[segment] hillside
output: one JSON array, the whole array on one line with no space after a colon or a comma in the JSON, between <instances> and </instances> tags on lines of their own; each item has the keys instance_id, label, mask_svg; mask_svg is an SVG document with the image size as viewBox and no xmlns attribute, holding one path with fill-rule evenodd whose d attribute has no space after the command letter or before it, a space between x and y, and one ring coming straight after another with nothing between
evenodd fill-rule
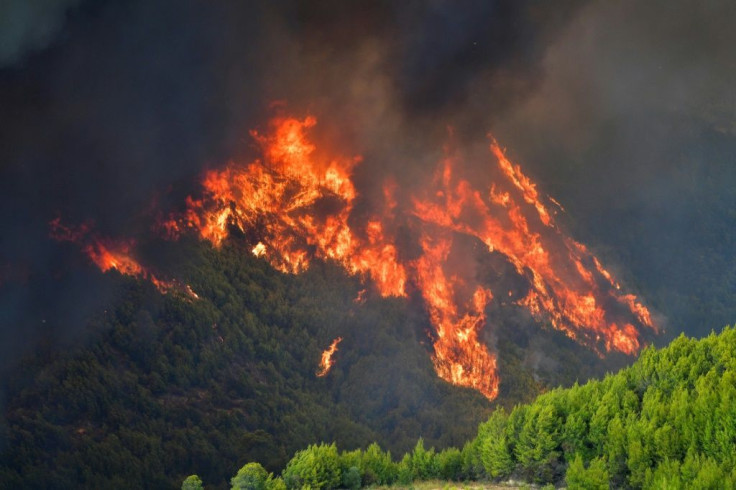
<instances>
[{"instance_id":1,"label":"hillside","mask_svg":"<svg viewBox=\"0 0 736 490\"><path fill-rule=\"evenodd\" d=\"M736 483L736 355L736 329L727 328L720 334L697 340L680 336L665 349L646 349L634 365L604 379L566 389L556 389L539 397L534 403L517 407L507 416L500 410L480 427L478 436L472 443L475 464L481 475L500 478L516 475L538 483L559 482L564 477L572 488L608 488L608 481L615 488L733 488Z\"/></svg>"},{"instance_id":2,"label":"hillside","mask_svg":"<svg viewBox=\"0 0 736 490\"><path fill-rule=\"evenodd\" d=\"M257 488L246 484L260 481L269 490L301 488L304 484L316 488L346 487L354 489L375 483L406 486L415 482L433 480L504 482L509 480L580 489L637 488L694 488L723 489L736 487L736 354L736 329L728 328L699 341L681 336L663 350L647 349L634 365L602 379L564 389L555 389L538 397L534 402L517 406L508 414L499 408L479 428L477 436L460 450L450 447L439 452L426 448L421 437L412 451L393 461L375 445L363 451L338 451L335 445L312 445L294 455L278 479L268 475L255 463L246 464L232 479L233 488Z\"/></svg>"},{"instance_id":3,"label":"hillside","mask_svg":"<svg viewBox=\"0 0 736 490\"><path fill-rule=\"evenodd\" d=\"M177 487L192 468L210 483L223 486L244 459L257 459L270 470L281 469L294 451L316 441L336 441L343 449L360 447L376 441L397 455L412 448L419 434L434 447L461 445L490 413L491 404L474 390L452 386L436 376L431 362L426 313L418 300L383 299L368 292L365 303L354 302L365 285L331 264L316 264L303 275L280 274L234 239L218 251L199 241L185 240L179 243L155 242L143 248L167 276L185 279L200 299L179 293L160 294L151 284L112 272L99 277L119 290L119 297L89 323L86 345L66 351L48 347L3 376L8 443L2 448L0 487L47 488ZM490 319L503 327L485 340L498 349L502 381L498 403L508 407L531 398L546 387L587 378L626 360L618 357L603 363L592 353L552 330L542 330L512 307ZM338 336L342 337L332 370L323 379L315 376L322 351Z\"/></svg>"}]
</instances>

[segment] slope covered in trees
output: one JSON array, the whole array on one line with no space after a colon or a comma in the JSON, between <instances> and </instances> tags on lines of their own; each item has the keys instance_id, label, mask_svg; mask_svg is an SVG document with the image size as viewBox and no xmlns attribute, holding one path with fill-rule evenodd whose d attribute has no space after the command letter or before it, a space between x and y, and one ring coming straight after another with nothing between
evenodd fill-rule
<instances>
[{"instance_id":1,"label":"slope covered in trees","mask_svg":"<svg viewBox=\"0 0 736 490\"><path fill-rule=\"evenodd\" d=\"M268 474L255 461L245 465L232 480L233 489L260 488L268 490L311 488L354 488L374 484L408 484L423 480L504 480L509 478L547 485L563 484L572 489L644 488L688 488L717 489L736 488L736 329L727 328L721 333L698 341L681 336L663 350L647 349L634 365L604 379L546 393L531 403L517 406L508 414L500 407L480 426L476 437L459 449L447 448L439 452L426 448L421 437L413 450L396 462L375 444L366 449L338 453L336 445L312 445L296 453L286 466L280 478Z\"/></svg>"},{"instance_id":2,"label":"slope covered in trees","mask_svg":"<svg viewBox=\"0 0 736 490\"><path fill-rule=\"evenodd\" d=\"M196 471L209 486L224 487L244 460L259 460L270 472L282 469L294 451L316 441L336 441L342 449L364 447L374 440L397 455L410 450L419 434L433 447L461 446L490 413L491 404L476 391L451 386L437 377L431 364L426 315L420 301L382 299L368 293L364 303L354 301L365 285L331 264L317 264L304 275L283 275L252 255L249 248L232 241L218 251L201 242L150 243L146 251L163 276L178 278L192 287L200 299L177 293L161 295L149 283L110 273L99 278L118 287L121 295L88 324L87 345L69 350L47 348L3 376L4 428L0 432L0 488L175 488L188 473ZM486 341L497 346L502 383L498 403L507 406L530 399L543 388L588 377L607 365L557 332L541 330L511 307L504 318L490 318L498 327ZM315 376L322 351L338 336L342 337L332 370L323 378Z\"/></svg>"},{"instance_id":3,"label":"slope covered in trees","mask_svg":"<svg viewBox=\"0 0 736 490\"><path fill-rule=\"evenodd\" d=\"M736 330L727 327L721 334L695 340L681 336L662 350L646 349L634 365L604 379L566 389L556 389L539 397L534 403L515 407L508 416L498 410L481 426L477 437L471 444L475 467L479 473L496 479L516 475L540 483L561 481L564 476L571 487L588 488L608 487L659 488L734 488L736 480Z\"/></svg>"}]
</instances>

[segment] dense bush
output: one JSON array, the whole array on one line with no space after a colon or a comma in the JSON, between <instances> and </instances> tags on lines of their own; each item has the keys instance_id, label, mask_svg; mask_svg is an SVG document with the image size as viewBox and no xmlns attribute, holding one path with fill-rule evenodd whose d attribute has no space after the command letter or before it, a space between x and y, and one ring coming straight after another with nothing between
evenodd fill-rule
<instances>
[{"instance_id":1,"label":"dense bush","mask_svg":"<svg viewBox=\"0 0 736 490\"><path fill-rule=\"evenodd\" d=\"M231 480L232 490L267 490L267 482L273 477L258 463L248 463L241 468L238 472Z\"/></svg>"},{"instance_id":2,"label":"dense bush","mask_svg":"<svg viewBox=\"0 0 736 490\"><path fill-rule=\"evenodd\" d=\"M203 483L199 476L195 475L190 475L183 481L181 489L184 490L203 490Z\"/></svg>"},{"instance_id":3,"label":"dense bush","mask_svg":"<svg viewBox=\"0 0 736 490\"><path fill-rule=\"evenodd\" d=\"M331 489L340 487L342 479L338 454L335 444L328 445L324 444L311 445L306 449L298 452L289 462L283 472L283 479L288 489L315 488Z\"/></svg>"}]
</instances>

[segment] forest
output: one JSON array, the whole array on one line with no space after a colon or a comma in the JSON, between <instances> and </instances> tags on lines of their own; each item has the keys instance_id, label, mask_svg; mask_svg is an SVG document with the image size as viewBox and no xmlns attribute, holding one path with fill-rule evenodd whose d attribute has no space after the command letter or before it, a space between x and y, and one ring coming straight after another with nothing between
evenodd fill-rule
<instances>
[{"instance_id":1,"label":"forest","mask_svg":"<svg viewBox=\"0 0 736 490\"><path fill-rule=\"evenodd\" d=\"M663 350L648 348L632 366L604 378L568 388L551 390L530 403L517 405L508 413L500 407L480 426L476 436L460 448L427 449L421 437L413 449L397 460L374 443L365 449L339 452L335 444L315 444L295 453L278 477L268 473L258 462L248 462L231 478L232 489L357 488L374 485L410 486L413 482L437 479L447 481L503 481L510 478L553 488L560 485L573 489L642 488L673 489L683 488L718 489L736 488L736 356L733 347L736 342L736 329L727 327L719 334L696 340L681 335ZM190 475L183 483L182 489L202 488L202 480L196 475Z\"/></svg>"},{"instance_id":2,"label":"forest","mask_svg":"<svg viewBox=\"0 0 736 490\"><path fill-rule=\"evenodd\" d=\"M449 486L506 484L584 488L736 488L736 413L733 326L708 336L712 329L736 323L736 49L736 1L626 0L620 2L509 0L204 2L199 0L1 0L0 5L0 387L0 489L350 488L435 482ZM474 347L468 363L437 363L457 356L464 344ZM576 294L539 294L572 281ZM320 369L323 351L335 345L330 369ZM562 257L562 274L539 274ZM377 292L393 270L393 294ZM449 320L458 340L443 347ZM560 305L575 313L561 322Z\"/></svg>"},{"instance_id":3,"label":"forest","mask_svg":"<svg viewBox=\"0 0 736 490\"><path fill-rule=\"evenodd\" d=\"M376 293L367 293L364 304L354 301L366 285L334 264L317 263L303 275L283 274L253 255L238 236L217 250L195 239L147 244L145 250L164 276L185 279L200 299L176 292L162 295L149 283L113 272L99 276L118 290L117 299L88 324L82 339L69 348L52 340L2 378L5 414L2 431L8 441L0 450L0 488L177 488L188 473L195 472L213 488L224 488L243 460L256 460L269 471L281 471L293 453L317 441L334 441L341 449L357 449L376 442L396 455L412 450L420 435L429 447L462 447L495 406L513 407L552 387L598 376L623 364L627 358L601 359L556 331L541 329L513 308L500 311L504 317L489 320L504 326L493 332L502 380L499 397L493 404L473 390L453 386L438 378L431 363L431 342L425 310L417 299L383 299ZM334 367L326 377L315 376L321 353L337 336L342 337Z\"/></svg>"}]
</instances>

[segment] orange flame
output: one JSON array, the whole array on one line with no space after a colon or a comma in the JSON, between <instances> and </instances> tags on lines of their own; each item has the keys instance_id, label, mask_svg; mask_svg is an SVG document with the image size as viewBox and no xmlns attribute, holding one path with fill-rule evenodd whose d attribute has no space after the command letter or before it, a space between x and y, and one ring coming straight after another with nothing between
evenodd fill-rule
<instances>
[{"instance_id":1,"label":"orange flame","mask_svg":"<svg viewBox=\"0 0 736 490\"><path fill-rule=\"evenodd\" d=\"M203 180L204 196L198 200L188 197L186 213L163 224L164 229L178 233L186 228L196 230L202 238L218 247L227 236L230 225L241 230L255 230L261 234L259 243L252 250L255 255L264 257L275 267L284 272L296 273L306 270L313 258L332 259L340 263L352 273L371 276L384 296L405 296L406 272L399 260L396 246L384 235L383 222L379 219L369 222L359 236L349 227L348 221L357 194L351 179L352 170L360 159L321 159L315 153L316 147L307 140L304 131L316 123L314 118L309 117L301 121L290 118L272 120L270 134L262 135L255 131L250 132L261 148L263 158L245 167L232 163L224 169L207 171Z\"/></svg>"},{"instance_id":2,"label":"orange flame","mask_svg":"<svg viewBox=\"0 0 736 490\"><path fill-rule=\"evenodd\" d=\"M342 337L337 337L325 351L323 351L321 358L320 366L316 374L317 377L324 377L330 370L334 363L332 357L337 350L338 344L342 341Z\"/></svg>"},{"instance_id":3,"label":"orange flame","mask_svg":"<svg viewBox=\"0 0 736 490\"><path fill-rule=\"evenodd\" d=\"M167 293L175 290L184 292L193 299L198 299L198 295L187 285L182 286L174 281L161 280L138 262L132 255L135 244L135 240L124 240L116 241L97 237L92 234L90 225L86 223L77 227L67 226L61 223L61 218L56 218L49 223L51 230L51 237L58 241L65 241L74 243L81 246L83 251L90 259L103 273L113 269L117 270L121 274L137 277L149 280L161 293Z\"/></svg>"},{"instance_id":4,"label":"orange flame","mask_svg":"<svg viewBox=\"0 0 736 490\"><path fill-rule=\"evenodd\" d=\"M516 295L509 291L510 300L527 309L535 317L602 355L613 350L633 355L643 346L642 329L657 331L648 309L631 294L622 294L620 285L587 248L564 234L555 221L556 213L565 211L559 203L540 194L532 180L510 161L494 139L489 146L494 163L488 169L488 186L475 184L463 176L461 158L450 155L440 165L431 187L409 197L410 209L400 209L396 196L399 187L391 179L385 182L383 208L360 220L353 212L358 195L351 176L360 159L326 156L306 136L316 122L312 116L302 120L275 117L266 133L251 132L263 157L245 166L234 162L219 170L210 170L204 175L202 198L187 198L185 212L161 224L173 237L189 228L218 247L233 228L249 233L254 243L253 254L264 259L283 272L298 273L308 268L312 259L335 260L351 273L371 279L382 296L405 296L415 290L425 302L434 331L433 362L438 375L449 382L476 389L490 399L497 397L499 382L496 356L482 339L487 310L495 300L489 286L479 279L472 255L490 252L500 253L528 283L528 289ZM414 233L415 249L405 257L397 246L397 230L402 226Z\"/></svg>"},{"instance_id":5,"label":"orange flame","mask_svg":"<svg viewBox=\"0 0 736 490\"><path fill-rule=\"evenodd\" d=\"M421 246L424 253L416 262L415 267L417 284L428 307L431 321L436 330L433 361L438 375L451 383L476 389L490 399L497 397L499 380L496 374L496 359L477 338L485 323L485 306L493 297L491 291L479 285L475 285L471 297L460 309L457 297L468 287L467 280L456 275L447 277L444 266L451 251L452 239L445 233L434 237L424 236L421 240Z\"/></svg>"}]
</instances>

